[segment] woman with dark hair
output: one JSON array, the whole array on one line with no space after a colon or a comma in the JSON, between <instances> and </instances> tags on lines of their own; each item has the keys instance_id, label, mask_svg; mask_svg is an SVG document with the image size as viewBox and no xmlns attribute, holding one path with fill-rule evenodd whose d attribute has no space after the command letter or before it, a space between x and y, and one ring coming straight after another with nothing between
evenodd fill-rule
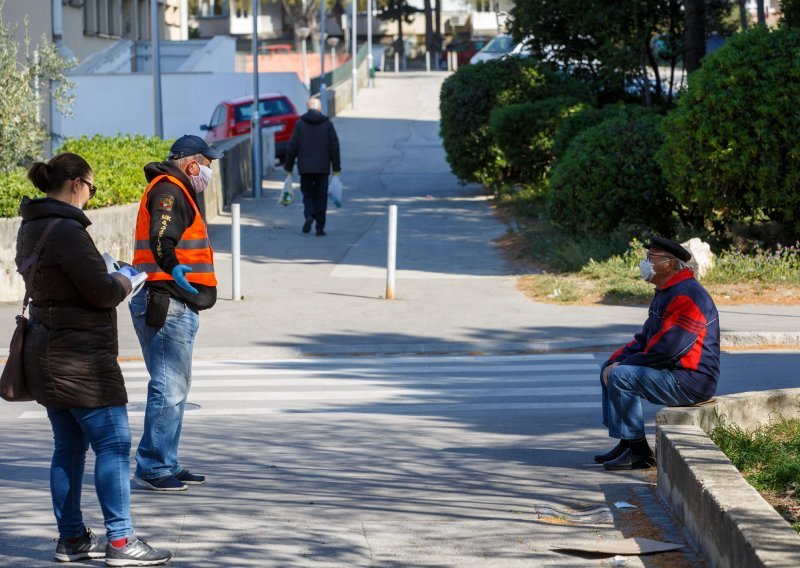
<instances>
[{"instance_id":1,"label":"woman with dark hair","mask_svg":"<svg viewBox=\"0 0 800 568\"><path fill-rule=\"evenodd\" d=\"M116 308L132 290L131 278L137 274L129 265L110 275L103 259L85 228L91 223L82 210L96 191L90 166L81 156L63 152L46 163L36 161L28 171L29 180L47 196L35 199L24 198L20 206L22 221L17 240L16 263L23 271L39 240L45 235L31 291L31 307L24 354L26 378L38 402L45 407L52 426L55 445L50 472L52 502L59 531L55 560L65 562L89 558L105 558L108 566L141 566L163 564L172 557L169 552L155 550L134 535L130 513L130 467L129 456L131 437L126 407L127 395L121 370L118 364ZM108 543L103 543L84 525L80 503L86 453L90 444L95 454L95 487L104 517ZM29 283L33 275L23 274Z\"/></svg>"}]
</instances>

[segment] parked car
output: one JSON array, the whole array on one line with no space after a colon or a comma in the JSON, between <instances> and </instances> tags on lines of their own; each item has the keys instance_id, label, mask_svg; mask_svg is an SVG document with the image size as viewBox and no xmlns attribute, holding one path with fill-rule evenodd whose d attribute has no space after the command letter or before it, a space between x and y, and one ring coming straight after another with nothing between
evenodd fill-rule
<instances>
[{"instance_id":1,"label":"parked car","mask_svg":"<svg viewBox=\"0 0 800 568\"><path fill-rule=\"evenodd\" d=\"M210 142L250 133L253 107L253 97L241 97L222 102L216 107L208 124L201 125L199 129L206 131L205 140ZM300 116L292 103L285 95L278 93L262 94L259 98L259 113L261 117L261 125L277 127L275 133L276 157L282 159L285 154L289 139L296 123Z\"/></svg>"},{"instance_id":2,"label":"parked car","mask_svg":"<svg viewBox=\"0 0 800 568\"><path fill-rule=\"evenodd\" d=\"M499 35L487 43L482 49L472 56L469 62L473 64L494 59L502 58L506 54L510 52L514 47L513 37L507 35Z\"/></svg>"},{"instance_id":3,"label":"parked car","mask_svg":"<svg viewBox=\"0 0 800 568\"><path fill-rule=\"evenodd\" d=\"M489 42L488 38L477 37L469 39L454 39L446 46L440 56L440 61L446 65L448 58L450 52L456 52L457 62L459 66L468 64L471 58Z\"/></svg>"}]
</instances>

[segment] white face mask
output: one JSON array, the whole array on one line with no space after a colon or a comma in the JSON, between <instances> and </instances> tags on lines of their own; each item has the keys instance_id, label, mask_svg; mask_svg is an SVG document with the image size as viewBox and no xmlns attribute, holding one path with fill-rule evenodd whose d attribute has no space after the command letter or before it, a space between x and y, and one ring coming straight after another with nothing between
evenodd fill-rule
<instances>
[{"instance_id":1,"label":"white face mask","mask_svg":"<svg viewBox=\"0 0 800 568\"><path fill-rule=\"evenodd\" d=\"M652 277L655 276L654 264L647 259L643 259L639 264L639 269L641 278L646 281L649 282Z\"/></svg>"},{"instance_id":2,"label":"white face mask","mask_svg":"<svg viewBox=\"0 0 800 568\"><path fill-rule=\"evenodd\" d=\"M198 164L199 168L199 174L195 176L190 176L191 183L196 193L201 193L207 188L211 180L212 174L212 170L210 167Z\"/></svg>"},{"instance_id":3,"label":"white face mask","mask_svg":"<svg viewBox=\"0 0 800 568\"><path fill-rule=\"evenodd\" d=\"M668 259L661 260L654 264L654 263L646 258L639 263L639 269L641 278L649 283L656 274L656 272L654 269L655 264L656 264L660 264L664 262L668 262L673 259L666 258Z\"/></svg>"}]
</instances>

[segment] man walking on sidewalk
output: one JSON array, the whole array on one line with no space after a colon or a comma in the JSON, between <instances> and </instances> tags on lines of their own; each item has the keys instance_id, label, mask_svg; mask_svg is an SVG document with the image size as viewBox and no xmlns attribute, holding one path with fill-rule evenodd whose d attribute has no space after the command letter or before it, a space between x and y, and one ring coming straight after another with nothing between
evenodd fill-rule
<instances>
[{"instance_id":1,"label":"man walking on sidewalk","mask_svg":"<svg viewBox=\"0 0 800 568\"><path fill-rule=\"evenodd\" d=\"M641 401L642 397L654 404L673 406L689 405L708 400L715 392L719 375L720 349L720 329L717 309L708 292L695 280L693 271L688 264L692 254L677 242L654 236L646 247L649 251L640 264L641 277L656 288L643 328L632 341L612 354L602 367L601 378L603 421L611 438L619 439L619 443L607 453L594 456L595 461L609 470L644 468L654 466L654 455L646 440Z\"/></svg>"},{"instance_id":2,"label":"man walking on sidewalk","mask_svg":"<svg viewBox=\"0 0 800 568\"><path fill-rule=\"evenodd\" d=\"M304 233L309 233L314 222L316 221L316 236L325 236L325 228L328 193L328 177L332 167L334 177L340 174L340 149L336 131L331 121L321 111L320 99L310 98L307 104L309 110L296 124L289 142L284 166L287 172L291 174L296 158L301 181L301 189L303 196L305 221L302 229Z\"/></svg>"},{"instance_id":3,"label":"man walking on sidewalk","mask_svg":"<svg viewBox=\"0 0 800 568\"><path fill-rule=\"evenodd\" d=\"M130 308L134 326L150 377L143 435L136 453L135 481L144 488L155 491L183 491L188 485L205 483L205 476L192 474L179 463L178 449L185 406L191 382L192 350L199 324L198 312L213 307L217 296L212 251L205 223L198 207L198 194L205 190L211 179L211 161L222 157L222 153L212 149L199 137L185 134L172 145L168 161L147 164L144 169L148 184L140 203L135 232L134 267L148 276L145 288L130 301Z\"/></svg>"}]
</instances>

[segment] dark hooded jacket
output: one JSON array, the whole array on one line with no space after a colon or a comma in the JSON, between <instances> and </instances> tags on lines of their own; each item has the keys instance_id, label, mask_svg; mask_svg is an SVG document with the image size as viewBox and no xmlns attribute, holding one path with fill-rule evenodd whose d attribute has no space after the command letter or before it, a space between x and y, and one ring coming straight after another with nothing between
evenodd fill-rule
<instances>
[{"instance_id":1,"label":"dark hooded jacket","mask_svg":"<svg viewBox=\"0 0 800 568\"><path fill-rule=\"evenodd\" d=\"M121 371L117 362L118 346L116 307L131 291L130 281L120 274L108 274L104 260L85 228L91 223L84 213L77 208L52 198L30 199L24 198L20 206L22 221L17 240L16 263L18 267L29 257L49 222L55 218L63 219L52 230L41 253L31 295L30 318L25 342L24 359L26 377L38 402L48 407L67 408L95 408L127 404L127 396Z\"/></svg>"},{"instance_id":2,"label":"dark hooded jacket","mask_svg":"<svg viewBox=\"0 0 800 568\"><path fill-rule=\"evenodd\" d=\"M151 218L150 237L150 247L153 252L156 262L162 270L169 275L179 262L174 250L184 232L194 221L195 212L182 189L169 181L165 180L157 183L149 193L146 205ZM196 311L208 309L214 306L217 298L216 287L192 283L193 287L199 291L197 295L182 289L172 280L147 282L147 287L165 290L172 296ZM188 178L180 169L170 162L151 162L143 168L148 184L159 175L170 175L180 180L186 187L195 203L199 205L197 197Z\"/></svg>"},{"instance_id":3,"label":"dark hooded jacket","mask_svg":"<svg viewBox=\"0 0 800 568\"><path fill-rule=\"evenodd\" d=\"M329 118L320 112L308 111L296 123L289 142L284 162L284 166L287 171L292 171L296 159L299 174L329 174L332 170L336 172L341 170L339 141L334 127Z\"/></svg>"}]
</instances>

